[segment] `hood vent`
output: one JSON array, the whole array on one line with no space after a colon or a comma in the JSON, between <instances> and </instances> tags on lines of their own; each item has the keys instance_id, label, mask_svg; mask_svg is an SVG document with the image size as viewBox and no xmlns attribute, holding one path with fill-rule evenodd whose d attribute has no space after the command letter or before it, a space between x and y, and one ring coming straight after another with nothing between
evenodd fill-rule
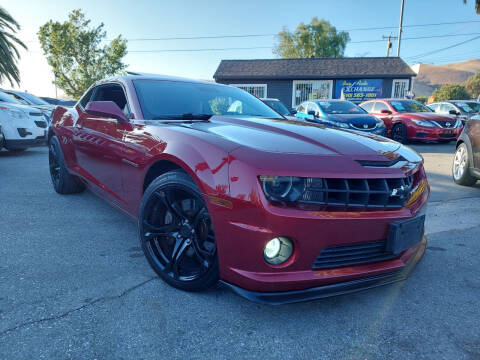
<instances>
[{"instance_id":1,"label":"hood vent","mask_svg":"<svg viewBox=\"0 0 480 360\"><path fill-rule=\"evenodd\" d=\"M407 162L407 161L403 156L399 156L396 158L391 160L383 161L360 160L356 160L359 164L365 167L392 167L398 163L401 162Z\"/></svg>"}]
</instances>

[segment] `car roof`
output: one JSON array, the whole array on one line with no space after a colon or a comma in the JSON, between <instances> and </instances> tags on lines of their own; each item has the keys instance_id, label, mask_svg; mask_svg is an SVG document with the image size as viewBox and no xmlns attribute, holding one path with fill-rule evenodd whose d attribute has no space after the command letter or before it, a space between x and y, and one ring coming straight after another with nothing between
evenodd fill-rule
<instances>
[{"instance_id":1,"label":"car roof","mask_svg":"<svg viewBox=\"0 0 480 360\"><path fill-rule=\"evenodd\" d=\"M229 86L219 83L206 81L188 78L179 77L166 75L135 72L127 72L127 74L125 75L109 77L98 81L97 84L117 80L123 81L128 80L157 80L172 81L190 83L208 84L212 85L225 86Z\"/></svg>"}]
</instances>

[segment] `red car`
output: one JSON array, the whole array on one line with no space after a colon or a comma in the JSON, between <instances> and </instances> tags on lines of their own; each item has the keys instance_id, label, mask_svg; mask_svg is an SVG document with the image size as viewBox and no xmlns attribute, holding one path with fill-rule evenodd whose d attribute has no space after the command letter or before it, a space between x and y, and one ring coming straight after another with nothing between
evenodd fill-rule
<instances>
[{"instance_id":1,"label":"red car","mask_svg":"<svg viewBox=\"0 0 480 360\"><path fill-rule=\"evenodd\" d=\"M457 139L463 128L462 122L454 117L447 115L441 115L434 112L426 106L418 102L412 100L392 99L379 99L363 102L360 106L369 113L378 117L384 121L387 131L386 135L399 142L406 143L411 140L432 141L449 142Z\"/></svg>"},{"instance_id":2,"label":"red car","mask_svg":"<svg viewBox=\"0 0 480 360\"><path fill-rule=\"evenodd\" d=\"M50 171L54 189L61 194L80 192L86 187L137 220L141 245L151 266L167 283L184 290L202 290L220 281L238 293L254 301L275 304L307 300L356 291L398 281L406 278L425 252L424 211L429 189L421 157L411 150L386 138L329 128L318 124L289 121L250 94L234 87L192 80L141 75L132 75L100 81L89 89L73 109L56 108L48 134Z\"/></svg>"}]
</instances>

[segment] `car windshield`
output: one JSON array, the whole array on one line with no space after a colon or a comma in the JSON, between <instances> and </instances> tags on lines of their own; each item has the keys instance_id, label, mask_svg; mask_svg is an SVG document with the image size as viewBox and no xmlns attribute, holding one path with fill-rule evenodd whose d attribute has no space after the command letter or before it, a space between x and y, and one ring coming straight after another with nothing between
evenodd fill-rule
<instances>
[{"instance_id":1,"label":"car windshield","mask_svg":"<svg viewBox=\"0 0 480 360\"><path fill-rule=\"evenodd\" d=\"M15 104L20 104L22 103L11 96L5 93L1 92L0 93L0 102L3 102Z\"/></svg>"},{"instance_id":2,"label":"car windshield","mask_svg":"<svg viewBox=\"0 0 480 360\"><path fill-rule=\"evenodd\" d=\"M324 113L329 114L362 114L366 113L366 111L353 103L349 101L318 101L317 103Z\"/></svg>"},{"instance_id":3,"label":"car windshield","mask_svg":"<svg viewBox=\"0 0 480 360\"><path fill-rule=\"evenodd\" d=\"M475 113L480 112L480 103L474 102L457 102L456 105L461 108L464 112L469 113Z\"/></svg>"},{"instance_id":4,"label":"car windshield","mask_svg":"<svg viewBox=\"0 0 480 360\"><path fill-rule=\"evenodd\" d=\"M36 105L50 105L49 103L31 94L27 93L18 93L18 95L24 98L25 98L33 104Z\"/></svg>"},{"instance_id":5,"label":"car windshield","mask_svg":"<svg viewBox=\"0 0 480 360\"><path fill-rule=\"evenodd\" d=\"M221 85L179 81L159 80L133 80L143 114L144 119L182 119L207 118L212 115L234 115L263 117L279 119L280 115L257 98L243 90L233 87Z\"/></svg>"},{"instance_id":6,"label":"car windshield","mask_svg":"<svg viewBox=\"0 0 480 360\"><path fill-rule=\"evenodd\" d=\"M263 100L264 104L265 103L281 114L285 116L287 115L291 115L291 113L288 109L281 101L275 100Z\"/></svg>"},{"instance_id":7,"label":"car windshield","mask_svg":"<svg viewBox=\"0 0 480 360\"><path fill-rule=\"evenodd\" d=\"M400 100L398 101L390 101L391 106L398 112L405 113L427 112L432 112L432 109L431 109L424 105L416 101Z\"/></svg>"}]
</instances>

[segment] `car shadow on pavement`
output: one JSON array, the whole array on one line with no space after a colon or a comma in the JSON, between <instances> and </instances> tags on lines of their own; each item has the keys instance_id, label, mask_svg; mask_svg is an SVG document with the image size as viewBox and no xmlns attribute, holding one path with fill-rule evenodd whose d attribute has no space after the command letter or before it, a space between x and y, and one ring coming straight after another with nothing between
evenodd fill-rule
<instances>
[{"instance_id":1,"label":"car shadow on pavement","mask_svg":"<svg viewBox=\"0 0 480 360\"><path fill-rule=\"evenodd\" d=\"M41 148L30 148L20 152L14 152L3 149L0 150L0 157L6 157L4 158L13 157L28 157L37 155L44 152L43 147Z\"/></svg>"}]
</instances>

